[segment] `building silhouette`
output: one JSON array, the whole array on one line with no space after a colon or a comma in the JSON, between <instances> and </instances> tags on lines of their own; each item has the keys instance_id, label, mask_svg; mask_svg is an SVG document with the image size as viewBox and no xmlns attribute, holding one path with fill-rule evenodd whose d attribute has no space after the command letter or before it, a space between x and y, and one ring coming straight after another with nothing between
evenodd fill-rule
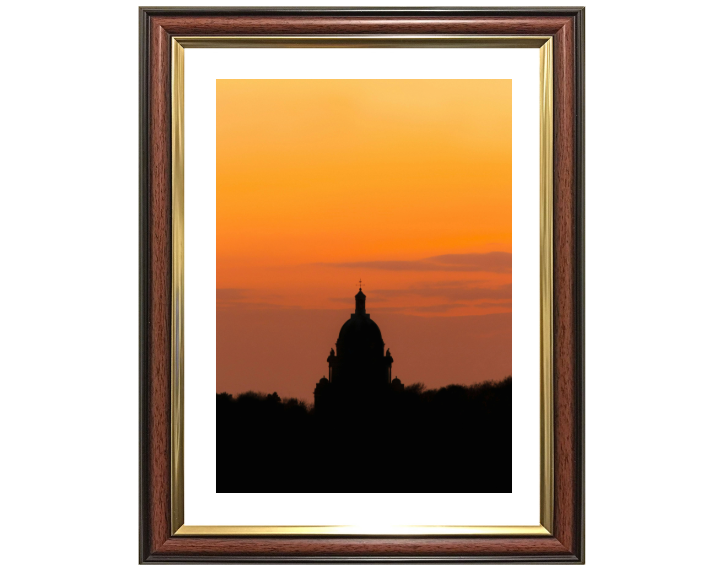
<instances>
[{"instance_id":1,"label":"building silhouette","mask_svg":"<svg viewBox=\"0 0 720 576\"><path fill-rule=\"evenodd\" d=\"M366 297L361 288L355 296L355 311L341 328L336 344L337 353L332 348L327 359L328 365L328 377L323 377L317 384L314 392L316 408L322 409L334 400L341 400L350 396L355 399L394 390L401 390L404 386L398 378L392 379L392 368L393 360L389 348L385 351L385 345L379 327L370 317L366 310Z\"/></svg>"}]
</instances>

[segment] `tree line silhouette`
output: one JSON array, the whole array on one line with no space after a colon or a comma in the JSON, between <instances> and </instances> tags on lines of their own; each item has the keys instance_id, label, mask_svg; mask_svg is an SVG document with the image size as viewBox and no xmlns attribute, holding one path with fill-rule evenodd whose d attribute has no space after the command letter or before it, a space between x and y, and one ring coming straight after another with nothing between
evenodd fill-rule
<instances>
[{"instance_id":1,"label":"tree line silhouette","mask_svg":"<svg viewBox=\"0 0 720 576\"><path fill-rule=\"evenodd\" d=\"M512 492L512 378L499 381L488 381L467 386L454 384L430 391L421 384L406 385L404 389L348 388L343 394L337 395L319 409L294 398L282 399L276 394L244 393L234 397L226 393L217 394L217 492L293 492L310 493L333 492Z\"/></svg>"}]
</instances>

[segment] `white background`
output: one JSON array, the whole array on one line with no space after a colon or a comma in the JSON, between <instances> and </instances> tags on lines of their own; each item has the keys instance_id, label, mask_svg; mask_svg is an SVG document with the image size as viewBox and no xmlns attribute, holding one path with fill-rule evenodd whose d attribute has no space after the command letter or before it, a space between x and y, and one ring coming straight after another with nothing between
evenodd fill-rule
<instances>
[{"instance_id":1,"label":"white background","mask_svg":"<svg viewBox=\"0 0 720 576\"><path fill-rule=\"evenodd\" d=\"M436 49L255 49L251 50L185 49L185 351L185 525L370 525L385 524L466 525L539 525L539 422L539 164L539 49ZM502 494L332 494L315 495L279 494L216 494L215 427L216 306L215 197L215 170L216 78L251 78L458 79L475 78L512 80L513 286L513 414L512 493Z\"/></svg>"},{"instance_id":2,"label":"white background","mask_svg":"<svg viewBox=\"0 0 720 576\"><path fill-rule=\"evenodd\" d=\"M101 3L12 4L3 11L5 50L2 57L0 187L0 385L2 571L12 574L69 572L77 574L184 573L367 573L368 566L225 567L137 567L137 11L135 3L112 1ZM564 569L593 574L651 572L712 573L719 515L717 457L720 385L717 368L719 308L718 263L720 198L717 171L719 131L716 23L719 14L715 3L695 3L669 10L656 3L588 1L587 21L587 567ZM372 572L505 574L523 572L555 574L559 567L376 566Z\"/></svg>"}]
</instances>

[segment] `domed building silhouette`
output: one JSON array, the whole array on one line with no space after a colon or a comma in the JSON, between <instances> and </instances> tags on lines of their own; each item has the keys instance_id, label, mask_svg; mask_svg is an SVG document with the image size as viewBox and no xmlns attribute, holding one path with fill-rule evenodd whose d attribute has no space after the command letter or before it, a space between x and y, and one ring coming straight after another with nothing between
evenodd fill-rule
<instances>
[{"instance_id":1,"label":"domed building silhouette","mask_svg":"<svg viewBox=\"0 0 720 576\"><path fill-rule=\"evenodd\" d=\"M327 378L323 377L317 384L314 392L316 408L328 403L333 398L337 398L349 393L356 397L365 393L371 394L385 391L405 388L398 378L392 379L392 369L393 360L389 348L385 351L385 346L380 329L366 311L366 297L361 288L355 296L355 311L341 328L336 344L337 353L332 348L327 359L329 372Z\"/></svg>"}]
</instances>

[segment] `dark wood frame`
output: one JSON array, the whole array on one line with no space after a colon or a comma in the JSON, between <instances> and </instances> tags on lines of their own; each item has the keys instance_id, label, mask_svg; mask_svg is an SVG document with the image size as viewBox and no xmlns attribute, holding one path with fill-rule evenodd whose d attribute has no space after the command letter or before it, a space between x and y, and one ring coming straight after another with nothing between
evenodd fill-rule
<instances>
[{"instance_id":1,"label":"dark wood frame","mask_svg":"<svg viewBox=\"0 0 720 576\"><path fill-rule=\"evenodd\" d=\"M339 9L317 8L140 8L140 531L140 563L323 562L500 562L584 563L584 34L584 8L357 8ZM554 231L553 235L554 373L554 526L552 536L500 537L459 536L419 537L274 536L270 537L173 537L170 526L170 470L171 214L171 148L170 43L173 36L254 35L311 35L316 34L375 34L552 35L554 43Z\"/></svg>"}]
</instances>

